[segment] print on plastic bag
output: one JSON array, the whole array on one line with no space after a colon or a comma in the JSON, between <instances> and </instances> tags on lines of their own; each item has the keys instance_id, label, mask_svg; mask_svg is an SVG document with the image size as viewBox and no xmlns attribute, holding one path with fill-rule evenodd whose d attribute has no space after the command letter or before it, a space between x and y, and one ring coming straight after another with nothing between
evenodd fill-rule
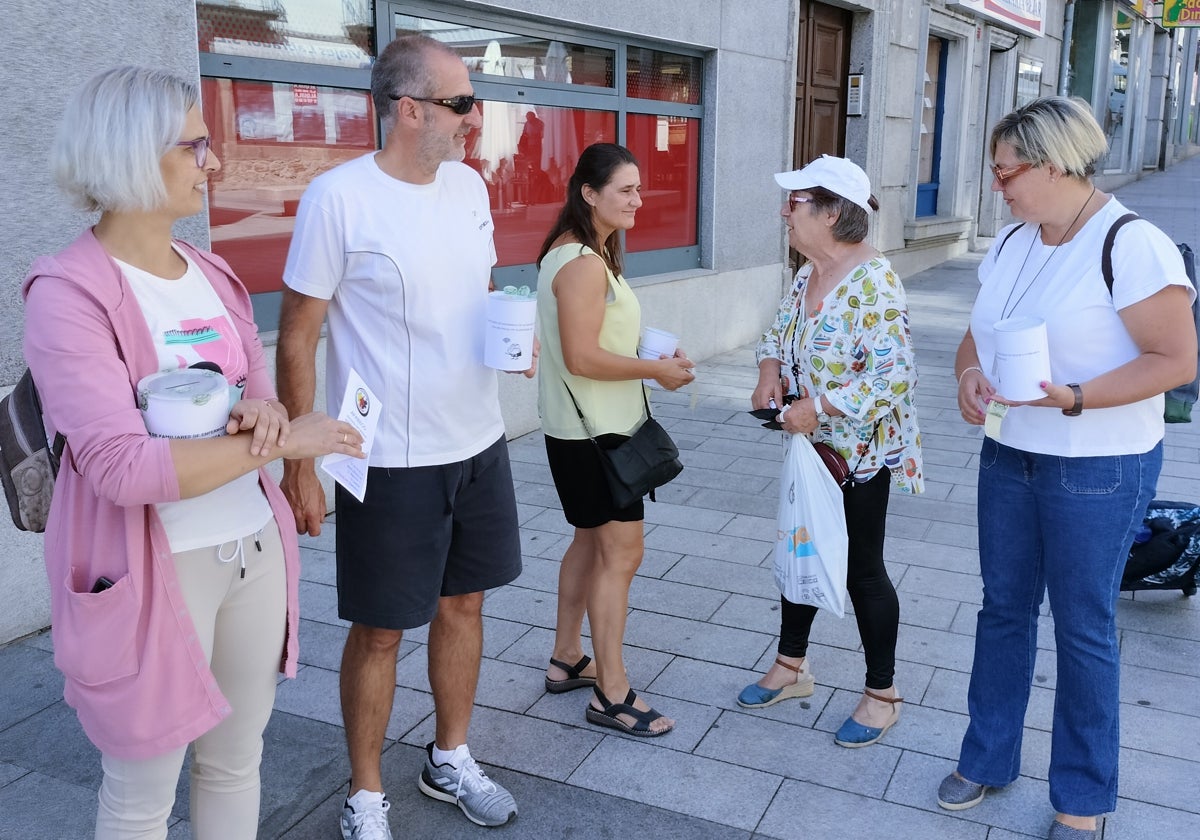
<instances>
[{"instance_id":1,"label":"print on plastic bag","mask_svg":"<svg viewBox=\"0 0 1200 840\"><path fill-rule=\"evenodd\" d=\"M788 601L830 610L840 618L845 613L848 539L841 490L823 464L810 441L803 435L792 435L780 480L780 502L774 560L775 580L781 592Z\"/></svg>"}]
</instances>

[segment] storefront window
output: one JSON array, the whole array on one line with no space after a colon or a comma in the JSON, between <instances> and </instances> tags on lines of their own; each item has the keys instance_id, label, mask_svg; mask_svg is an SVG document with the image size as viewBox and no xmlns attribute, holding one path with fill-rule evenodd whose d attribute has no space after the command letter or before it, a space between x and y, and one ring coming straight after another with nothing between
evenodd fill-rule
<instances>
[{"instance_id":1,"label":"storefront window","mask_svg":"<svg viewBox=\"0 0 1200 840\"><path fill-rule=\"evenodd\" d=\"M1039 98L1041 89L1043 62L1038 59L1023 56L1019 58L1016 88L1016 107L1021 107Z\"/></svg>"},{"instance_id":2,"label":"storefront window","mask_svg":"<svg viewBox=\"0 0 1200 840\"><path fill-rule=\"evenodd\" d=\"M638 212L636 226L627 234L626 245L629 252L649 251L694 245L697 240L697 193L699 158L699 120L694 119L637 114L629 116L627 122L627 145L640 163L643 207Z\"/></svg>"},{"instance_id":3,"label":"storefront window","mask_svg":"<svg viewBox=\"0 0 1200 840\"><path fill-rule=\"evenodd\" d=\"M341 0L337 2L313 2L309 0L199 0L196 4L199 50L204 53L284 60L340 67L369 67L373 56L373 25L374 5L372 0Z\"/></svg>"},{"instance_id":4,"label":"storefront window","mask_svg":"<svg viewBox=\"0 0 1200 840\"><path fill-rule=\"evenodd\" d=\"M483 128L468 136L466 163L476 169L487 184L494 223L499 267L534 263L542 243L565 200L567 182L583 149L593 142L616 142L616 114L612 112L487 101L482 104Z\"/></svg>"},{"instance_id":5,"label":"storefront window","mask_svg":"<svg viewBox=\"0 0 1200 840\"><path fill-rule=\"evenodd\" d=\"M227 261L253 294L280 290L281 278L300 197L312 178L341 163L377 148L375 113L368 93L319 86L202 78L203 112L222 168L210 179L209 204L212 250Z\"/></svg>"},{"instance_id":6,"label":"storefront window","mask_svg":"<svg viewBox=\"0 0 1200 840\"><path fill-rule=\"evenodd\" d=\"M1127 99L1129 75L1129 56L1131 18L1114 9L1114 28L1109 60L1108 84L1104 96L1105 116L1103 127L1110 147L1104 163L1104 169L1111 171L1120 171L1125 168L1125 155L1129 122L1127 118Z\"/></svg>"},{"instance_id":7,"label":"storefront window","mask_svg":"<svg viewBox=\"0 0 1200 840\"><path fill-rule=\"evenodd\" d=\"M627 66L626 75L627 93L629 97L695 104L700 102L700 81L702 62L698 57L673 54L655 49L630 47L627 51Z\"/></svg>"},{"instance_id":8,"label":"storefront window","mask_svg":"<svg viewBox=\"0 0 1200 840\"><path fill-rule=\"evenodd\" d=\"M949 44L946 40L932 35L928 40L924 80L924 93L921 105L917 197L915 213L916 217L936 215L940 182L940 158L945 96L947 56Z\"/></svg>"},{"instance_id":9,"label":"storefront window","mask_svg":"<svg viewBox=\"0 0 1200 840\"><path fill-rule=\"evenodd\" d=\"M515 34L463 23L456 23L403 14L395 14L395 34L420 33L441 41L458 53L471 73L512 79L609 88L614 87L614 71L615 51L596 46Z\"/></svg>"}]
</instances>

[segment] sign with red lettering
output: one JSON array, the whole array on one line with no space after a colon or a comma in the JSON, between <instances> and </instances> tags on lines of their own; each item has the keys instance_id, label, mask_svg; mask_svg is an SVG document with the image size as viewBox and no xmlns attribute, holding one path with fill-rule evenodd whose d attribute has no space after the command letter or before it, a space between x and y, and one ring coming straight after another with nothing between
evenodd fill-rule
<instances>
[{"instance_id":1,"label":"sign with red lettering","mask_svg":"<svg viewBox=\"0 0 1200 840\"><path fill-rule=\"evenodd\" d=\"M316 106L318 103L318 90L316 86L306 85L292 85L294 106Z\"/></svg>"}]
</instances>

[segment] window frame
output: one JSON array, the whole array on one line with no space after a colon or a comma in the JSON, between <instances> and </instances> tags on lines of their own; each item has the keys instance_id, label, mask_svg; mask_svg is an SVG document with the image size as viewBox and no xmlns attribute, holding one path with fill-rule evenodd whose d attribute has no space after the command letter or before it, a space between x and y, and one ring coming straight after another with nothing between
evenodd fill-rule
<instances>
[{"instance_id":1,"label":"window frame","mask_svg":"<svg viewBox=\"0 0 1200 840\"><path fill-rule=\"evenodd\" d=\"M471 73L471 82L480 98L494 101L609 111L615 114L618 143L626 144L628 114L691 118L699 120L696 181L697 215L695 245L625 254L626 276L633 278L702 268L709 214L708 187L705 182L706 105L712 98L711 51L678 43L601 32L533 16L461 6L451 2L406 2L402 0L374 0L375 56L392 40L396 13L416 16L609 49L614 52L614 87L604 88L538 80L516 79ZM370 92L371 67L351 68L288 60L199 52L199 76L237 80L323 86ZM700 59L701 96L697 105L632 97L626 94L626 70L630 48L646 48ZM252 294L255 317L265 330L277 326L282 291ZM532 263L494 268L496 283L536 284L537 269ZM376 127L382 139L382 125Z\"/></svg>"},{"instance_id":2,"label":"window frame","mask_svg":"<svg viewBox=\"0 0 1200 840\"><path fill-rule=\"evenodd\" d=\"M376 41L379 49L389 41L381 43L379 32L393 33L394 15L398 13L467 25L473 24L499 31L593 46L614 51L614 87L607 88L470 73L472 84L479 98L500 102L611 111L616 113L617 143L627 145L627 114L696 118L700 121L698 158L702 162L697 173L697 243L689 246L624 254L625 276L632 278L700 268L704 239L704 187L702 182L704 146L704 115L710 87L705 50L630 36L612 36L568 25L544 23L535 18L460 7L450 3L410 2L403 0L376 0ZM702 87L699 104L691 104L631 97L626 94L626 69L629 47L645 48L700 58ZM531 263L493 268L496 284L537 285L537 267Z\"/></svg>"}]
</instances>

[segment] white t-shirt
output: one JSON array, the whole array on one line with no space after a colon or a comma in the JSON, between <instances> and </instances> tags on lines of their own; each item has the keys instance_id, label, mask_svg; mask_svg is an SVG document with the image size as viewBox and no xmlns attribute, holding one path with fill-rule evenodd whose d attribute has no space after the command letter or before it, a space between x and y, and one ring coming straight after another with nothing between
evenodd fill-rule
<instances>
[{"instance_id":1,"label":"white t-shirt","mask_svg":"<svg viewBox=\"0 0 1200 840\"><path fill-rule=\"evenodd\" d=\"M120 261L116 261L134 292L156 348L160 371L186 368L200 362L216 363L230 385L230 406L242 398L248 372L248 362L238 334L224 306L199 267L182 251L175 249L188 264L184 276L173 280L160 277ZM155 504L173 553L221 544L258 532L272 516L271 508L259 484L257 471L252 471L201 496Z\"/></svg>"},{"instance_id":2,"label":"white t-shirt","mask_svg":"<svg viewBox=\"0 0 1200 840\"><path fill-rule=\"evenodd\" d=\"M995 385L993 324L1010 316L1034 316L1047 321L1052 383L1082 383L1133 360L1140 353L1117 312L1149 297L1169 285L1182 285L1194 296L1178 250L1166 235L1144 219L1130 223L1119 229L1112 251L1114 287L1110 298L1101 269L1103 242L1113 222L1130 211L1113 198L1083 226L1071 241L1056 249L1042 244L1037 224L1026 224L1005 240L1012 227L1003 229L978 269L981 287L971 315L971 329L982 368ZM1067 417L1057 408L1023 406L1011 408L1002 424L999 441L1007 446L1038 453L1075 457L1144 453L1164 438L1163 397L1159 395L1138 402L1109 408L1087 408L1077 417Z\"/></svg>"},{"instance_id":3,"label":"white t-shirt","mask_svg":"<svg viewBox=\"0 0 1200 840\"><path fill-rule=\"evenodd\" d=\"M351 367L359 373L384 406L370 456L371 467L417 467L459 462L482 452L504 433L495 371L483 365L489 273L496 260L488 197L484 183L472 169L458 162L442 163L432 184L410 184L383 173L371 153L339 166L313 180L301 200L283 279L292 290L330 302L326 379L328 412L338 411Z\"/></svg>"}]
</instances>

